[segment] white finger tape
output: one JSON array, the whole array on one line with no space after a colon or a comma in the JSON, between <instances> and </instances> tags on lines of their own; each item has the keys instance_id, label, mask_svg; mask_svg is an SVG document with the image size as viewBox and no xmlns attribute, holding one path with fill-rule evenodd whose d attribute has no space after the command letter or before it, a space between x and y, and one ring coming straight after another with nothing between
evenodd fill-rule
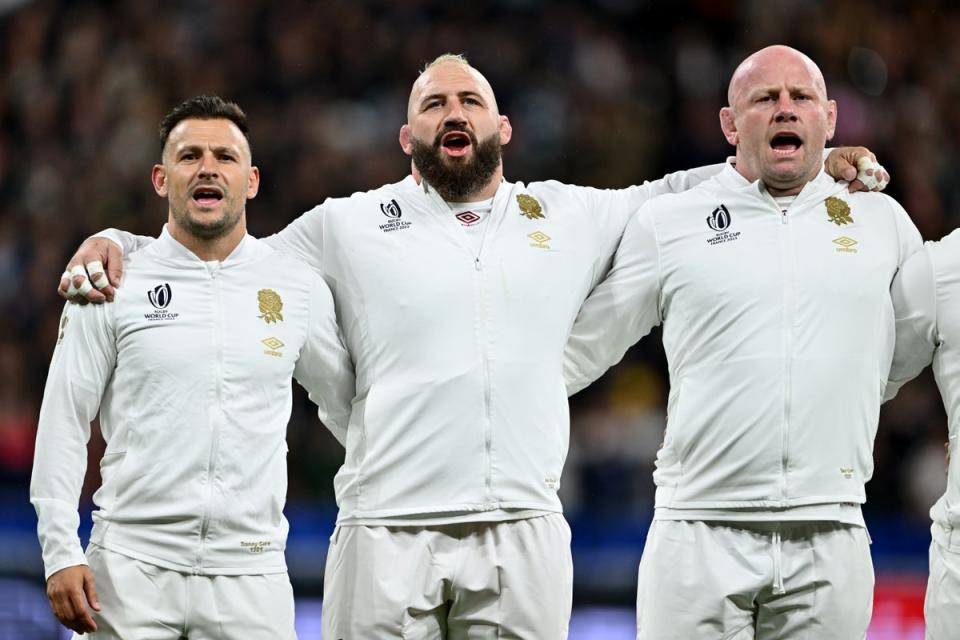
<instances>
[{"instance_id":1,"label":"white finger tape","mask_svg":"<svg viewBox=\"0 0 960 640\"><path fill-rule=\"evenodd\" d=\"M70 275L74 277L80 276L86 278L87 275L86 270L83 265L75 265L70 271Z\"/></svg>"},{"instance_id":2,"label":"white finger tape","mask_svg":"<svg viewBox=\"0 0 960 640\"><path fill-rule=\"evenodd\" d=\"M78 294L78 289L74 285L72 279L71 279L66 295L69 298L71 298Z\"/></svg>"},{"instance_id":3,"label":"white finger tape","mask_svg":"<svg viewBox=\"0 0 960 640\"><path fill-rule=\"evenodd\" d=\"M90 282L89 279L85 279L82 283L78 289L78 293L84 296L86 296L89 292L93 290L94 288Z\"/></svg>"},{"instance_id":4,"label":"white finger tape","mask_svg":"<svg viewBox=\"0 0 960 640\"><path fill-rule=\"evenodd\" d=\"M868 157L864 156L859 159L857 163L858 171L857 179L863 183L867 189L873 191L882 190L886 185L888 181L881 178L886 173L882 166ZM872 176L866 173L872 168Z\"/></svg>"},{"instance_id":5,"label":"white finger tape","mask_svg":"<svg viewBox=\"0 0 960 640\"><path fill-rule=\"evenodd\" d=\"M61 277L61 281L65 279L70 279L71 277L71 273L68 271L64 271Z\"/></svg>"},{"instance_id":6,"label":"white finger tape","mask_svg":"<svg viewBox=\"0 0 960 640\"><path fill-rule=\"evenodd\" d=\"M102 289L110 284L105 272L102 261L96 260L86 264L86 271L90 275L93 285L98 289Z\"/></svg>"}]
</instances>

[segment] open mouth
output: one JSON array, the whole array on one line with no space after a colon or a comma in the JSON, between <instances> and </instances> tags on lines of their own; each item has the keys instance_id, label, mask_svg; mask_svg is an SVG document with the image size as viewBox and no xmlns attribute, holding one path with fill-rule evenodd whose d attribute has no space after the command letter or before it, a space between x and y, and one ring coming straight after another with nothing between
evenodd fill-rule
<instances>
[{"instance_id":1,"label":"open mouth","mask_svg":"<svg viewBox=\"0 0 960 640\"><path fill-rule=\"evenodd\" d=\"M461 131L454 131L443 135L441 139L441 146L448 155L457 157L465 155L472 144L470 136L466 133Z\"/></svg>"},{"instance_id":2,"label":"open mouth","mask_svg":"<svg viewBox=\"0 0 960 640\"><path fill-rule=\"evenodd\" d=\"M798 135L786 132L776 134L771 140L770 145L773 150L779 154L787 155L799 150L803 143Z\"/></svg>"},{"instance_id":3,"label":"open mouth","mask_svg":"<svg viewBox=\"0 0 960 640\"><path fill-rule=\"evenodd\" d=\"M194 201L202 207L211 207L215 205L221 200L223 199L223 194L220 188L205 186L195 188L192 196Z\"/></svg>"}]
</instances>

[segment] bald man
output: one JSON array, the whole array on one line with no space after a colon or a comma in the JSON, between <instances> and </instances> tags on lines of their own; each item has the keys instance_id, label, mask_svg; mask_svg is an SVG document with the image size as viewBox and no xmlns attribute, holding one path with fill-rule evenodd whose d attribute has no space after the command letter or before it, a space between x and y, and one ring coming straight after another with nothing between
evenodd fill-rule
<instances>
[{"instance_id":1,"label":"bald man","mask_svg":"<svg viewBox=\"0 0 960 640\"><path fill-rule=\"evenodd\" d=\"M901 263L922 244L919 234L902 208L892 198L876 193L849 193L821 171L820 158L826 142L833 136L837 112L817 65L799 51L775 45L753 54L738 67L730 83L729 105L720 110L721 130L736 149L736 162L687 192L652 199L629 221L608 277L588 297L573 328L563 367L571 393L583 387L620 359L628 347L661 322L671 382L665 439L656 461L656 510L638 572L638 640L864 639L871 615L873 577L868 538L860 508L872 469L872 449L881 398L890 367L895 330L889 286Z\"/></svg>"},{"instance_id":2,"label":"bald man","mask_svg":"<svg viewBox=\"0 0 960 640\"><path fill-rule=\"evenodd\" d=\"M525 184L504 181L501 148L512 139L511 121L500 113L489 82L462 57L445 54L429 64L413 85L398 141L412 161L412 175L399 183L325 203L302 216L267 242L280 250L303 258L324 276L334 294L341 327L357 371L357 395L345 440L346 456L335 482L339 516L329 549L325 576L323 637L328 638L540 638L553 640L566 637L572 597L570 534L557 494L567 449L569 416L560 365L568 331L583 300L605 273L630 214L654 195L683 190L721 169L717 166L618 191L605 191L550 182ZM117 239L133 249L128 235Z\"/></svg>"}]
</instances>

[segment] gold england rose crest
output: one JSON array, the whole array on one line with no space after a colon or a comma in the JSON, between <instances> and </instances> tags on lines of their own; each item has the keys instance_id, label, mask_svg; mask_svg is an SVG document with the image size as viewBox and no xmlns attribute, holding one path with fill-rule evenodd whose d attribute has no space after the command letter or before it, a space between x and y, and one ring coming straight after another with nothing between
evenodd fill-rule
<instances>
[{"instance_id":1,"label":"gold england rose crest","mask_svg":"<svg viewBox=\"0 0 960 640\"><path fill-rule=\"evenodd\" d=\"M829 220L839 226L853 223L850 206L844 200L834 197L830 197L825 200L825 204Z\"/></svg>"},{"instance_id":2,"label":"gold england rose crest","mask_svg":"<svg viewBox=\"0 0 960 640\"><path fill-rule=\"evenodd\" d=\"M271 323L283 320L282 312L283 304L280 295L271 289L260 289L257 294L259 309L262 315L258 316L267 323Z\"/></svg>"},{"instance_id":3,"label":"gold england rose crest","mask_svg":"<svg viewBox=\"0 0 960 640\"><path fill-rule=\"evenodd\" d=\"M527 194L517 194L517 200L521 214L529 219L541 219L545 218L540 203L533 197Z\"/></svg>"}]
</instances>

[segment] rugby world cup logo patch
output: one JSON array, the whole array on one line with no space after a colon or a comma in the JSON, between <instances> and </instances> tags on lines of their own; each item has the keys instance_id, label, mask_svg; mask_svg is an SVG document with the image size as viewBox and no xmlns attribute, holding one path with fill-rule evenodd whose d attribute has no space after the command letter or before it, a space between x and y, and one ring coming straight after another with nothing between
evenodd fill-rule
<instances>
[{"instance_id":1,"label":"rugby world cup logo patch","mask_svg":"<svg viewBox=\"0 0 960 640\"><path fill-rule=\"evenodd\" d=\"M172 297L172 292L169 283L165 283L157 286L148 292L148 299L155 309L164 309L170 304Z\"/></svg>"},{"instance_id":2,"label":"rugby world cup logo patch","mask_svg":"<svg viewBox=\"0 0 960 640\"><path fill-rule=\"evenodd\" d=\"M378 226L385 233L392 232L409 228L412 224L410 221L401 219L402 213L400 206L395 199L391 199L389 203L380 203L381 212L388 218L388 222Z\"/></svg>"},{"instance_id":3,"label":"rugby world cup logo patch","mask_svg":"<svg viewBox=\"0 0 960 640\"><path fill-rule=\"evenodd\" d=\"M403 215L401 210L395 199L393 199L388 203L381 203L380 206L382 213L389 218L398 219Z\"/></svg>"},{"instance_id":4,"label":"rugby world cup logo patch","mask_svg":"<svg viewBox=\"0 0 960 640\"><path fill-rule=\"evenodd\" d=\"M707 223L710 228L711 229L718 232L724 231L731 225L731 217L729 211L724 204L720 204L707 218Z\"/></svg>"},{"instance_id":5,"label":"rugby world cup logo patch","mask_svg":"<svg viewBox=\"0 0 960 640\"><path fill-rule=\"evenodd\" d=\"M706 220L708 227L717 234L707 239L707 243L713 246L736 240L739 238L741 232L737 231L729 231L732 224L732 217L728 209L725 205L721 204L713 210Z\"/></svg>"},{"instance_id":6,"label":"rugby world cup logo patch","mask_svg":"<svg viewBox=\"0 0 960 640\"><path fill-rule=\"evenodd\" d=\"M147 291L148 300L155 310L151 313L144 314L146 321L160 321L175 320L179 314L170 312L167 308L170 304L172 300L172 289L168 283L163 283Z\"/></svg>"}]
</instances>

